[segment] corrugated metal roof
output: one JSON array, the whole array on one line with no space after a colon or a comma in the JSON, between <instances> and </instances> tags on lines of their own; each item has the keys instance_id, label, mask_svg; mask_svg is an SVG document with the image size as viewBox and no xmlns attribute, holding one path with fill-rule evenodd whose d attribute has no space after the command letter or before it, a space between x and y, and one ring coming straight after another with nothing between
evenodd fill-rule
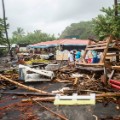
<instances>
[{"instance_id":1,"label":"corrugated metal roof","mask_svg":"<svg viewBox=\"0 0 120 120\"><path fill-rule=\"evenodd\" d=\"M61 40L56 40L50 41L42 42L35 44L29 46L35 46L33 47L38 46L51 46L54 45L52 46L61 45L81 45L79 46L83 45L87 45L89 41L89 40L73 39L59 39Z\"/></svg>"}]
</instances>

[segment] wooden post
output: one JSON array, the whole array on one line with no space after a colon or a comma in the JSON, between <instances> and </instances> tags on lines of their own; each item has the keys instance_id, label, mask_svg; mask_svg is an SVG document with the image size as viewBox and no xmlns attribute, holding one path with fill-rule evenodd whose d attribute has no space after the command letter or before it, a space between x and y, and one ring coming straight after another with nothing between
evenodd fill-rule
<instances>
[{"instance_id":1,"label":"wooden post","mask_svg":"<svg viewBox=\"0 0 120 120\"><path fill-rule=\"evenodd\" d=\"M5 77L4 76L0 74L0 77L5 80L10 82L23 88L31 91L37 92L43 94L41 93L46 94L52 94L47 92L31 87L29 87L20 83L17 82Z\"/></svg>"},{"instance_id":2,"label":"wooden post","mask_svg":"<svg viewBox=\"0 0 120 120\"><path fill-rule=\"evenodd\" d=\"M106 56L109 46L109 44L112 40L112 36L110 35L111 36L107 38L107 45L105 49L104 50L102 58L100 61L100 63L105 63L105 60Z\"/></svg>"},{"instance_id":3,"label":"wooden post","mask_svg":"<svg viewBox=\"0 0 120 120\"><path fill-rule=\"evenodd\" d=\"M82 58L83 63L86 63L85 58L88 51L87 48L91 43L91 40L89 40L88 45L86 47L84 54Z\"/></svg>"}]
</instances>

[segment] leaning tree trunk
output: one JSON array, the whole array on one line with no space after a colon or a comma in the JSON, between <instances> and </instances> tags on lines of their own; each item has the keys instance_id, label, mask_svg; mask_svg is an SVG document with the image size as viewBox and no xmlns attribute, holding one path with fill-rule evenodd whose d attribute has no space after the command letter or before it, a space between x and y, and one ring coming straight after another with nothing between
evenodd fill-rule
<instances>
[{"instance_id":1,"label":"leaning tree trunk","mask_svg":"<svg viewBox=\"0 0 120 120\"><path fill-rule=\"evenodd\" d=\"M7 25L6 23L5 10L4 0L2 0L2 4L3 12L3 18L5 31L6 39L8 46L8 51L10 55L11 58L10 49L10 42L8 38Z\"/></svg>"}]
</instances>

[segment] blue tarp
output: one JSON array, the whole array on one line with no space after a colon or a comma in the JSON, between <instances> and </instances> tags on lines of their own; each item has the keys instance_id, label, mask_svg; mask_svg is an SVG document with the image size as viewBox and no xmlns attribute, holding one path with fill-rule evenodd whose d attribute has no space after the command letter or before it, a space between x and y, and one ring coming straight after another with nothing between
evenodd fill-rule
<instances>
[{"instance_id":1,"label":"blue tarp","mask_svg":"<svg viewBox=\"0 0 120 120\"><path fill-rule=\"evenodd\" d=\"M46 48L60 46L58 45L45 45L41 46L43 45L34 46L31 45L27 47L30 48ZM80 45L76 44L78 45L69 44L65 44L62 46L87 46L85 45Z\"/></svg>"}]
</instances>

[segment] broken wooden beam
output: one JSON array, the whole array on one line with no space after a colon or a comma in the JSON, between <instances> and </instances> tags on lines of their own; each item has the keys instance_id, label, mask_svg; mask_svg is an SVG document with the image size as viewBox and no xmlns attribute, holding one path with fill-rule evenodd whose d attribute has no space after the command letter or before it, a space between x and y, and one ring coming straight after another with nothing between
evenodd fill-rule
<instances>
[{"instance_id":1,"label":"broken wooden beam","mask_svg":"<svg viewBox=\"0 0 120 120\"><path fill-rule=\"evenodd\" d=\"M102 97L120 97L120 92L115 92L111 93L106 93L96 94L96 96L97 98Z\"/></svg>"},{"instance_id":2,"label":"broken wooden beam","mask_svg":"<svg viewBox=\"0 0 120 120\"><path fill-rule=\"evenodd\" d=\"M104 66L104 63L78 63L79 65L84 66Z\"/></svg>"},{"instance_id":3,"label":"broken wooden beam","mask_svg":"<svg viewBox=\"0 0 120 120\"><path fill-rule=\"evenodd\" d=\"M100 94L95 94L96 97L96 101L100 99L108 98L119 97L120 97L120 92L115 92L111 93L113 92L105 93L101 93L97 92ZM46 101L50 102L53 102L55 99L55 97L49 97L45 96L47 97L39 97L33 98L31 99L35 101L48 102ZM22 99L22 102L29 102L32 100L29 98L27 99ZM64 97L64 96L63 95L63 97Z\"/></svg>"},{"instance_id":4,"label":"broken wooden beam","mask_svg":"<svg viewBox=\"0 0 120 120\"><path fill-rule=\"evenodd\" d=\"M73 85L76 85L78 82L79 78L75 78Z\"/></svg>"},{"instance_id":5,"label":"broken wooden beam","mask_svg":"<svg viewBox=\"0 0 120 120\"><path fill-rule=\"evenodd\" d=\"M7 91L3 92L0 92L0 94L5 94L18 95L25 95L38 96L56 96L51 94L51 95L36 93L38 92L12 92L14 91L10 92L5 92Z\"/></svg>"},{"instance_id":6,"label":"broken wooden beam","mask_svg":"<svg viewBox=\"0 0 120 120\"><path fill-rule=\"evenodd\" d=\"M112 69L119 70L120 70L120 66L112 66Z\"/></svg>"},{"instance_id":7,"label":"broken wooden beam","mask_svg":"<svg viewBox=\"0 0 120 120\"><path fill-rule=\"evenodd\" d=\"M56 79L57 80L53 80L56 82L63 83L71 83L73 81L67 80Z\"/></svg>"},{"instance_id":8,"label":"broken wooden beam","mask_svg":"<svg viewBox=\"0 0 120 120\"><path fill-rule=\"evenodd\" d=\"M5 77L6 76L4 76L0 74L0 77L3 79L12 83L25 89L28 90L40 93L43 94L41 93L46 94L52 94L47 92L46 92L35 88L24 85L15 81Z\"/></svg>"},{"instance_id":9,"label":"broken wooden beam","mask_svg":"<svg viewBox=\"0 0 120 120\"><path fill-rule=\"evenodd\" d=\"M34 98L33 97L32 100L36 101L37 101L46 102L44 101L49 102L53 102L55 98L56 97L38 97ZM29 98L25 99L22 99L22 102L30 102L31 101L31 99Z\"/></svg>"}]
</instances>

